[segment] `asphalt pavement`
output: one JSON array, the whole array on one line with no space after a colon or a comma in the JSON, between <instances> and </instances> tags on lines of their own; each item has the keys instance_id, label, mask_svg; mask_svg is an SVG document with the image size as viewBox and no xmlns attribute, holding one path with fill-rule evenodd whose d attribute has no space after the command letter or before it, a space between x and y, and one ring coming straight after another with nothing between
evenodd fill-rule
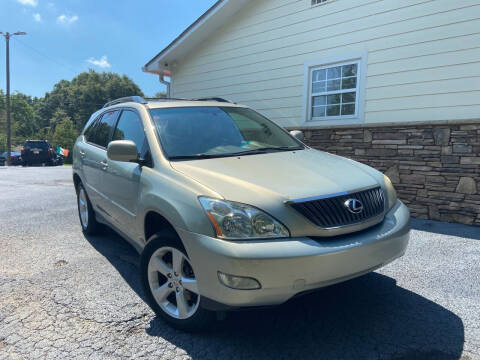
<instances>
[{"instance_id":1,"label":"asphalt pavement","mask_svg":"<svg viewBox=\"0 0 480 360\"><path fill-rule=\"evenodd\" d=\"M318 291L277 307L230 313L225 320L216 322L206 333L189 334L174 330L162 322L144 302L138 279L138 256L134 249L117 235L108 231L101 236L85 238L82 234L77 215L76 200L69 167L47 168L0 167L0 359L191 359L436 359L480 359L480 228L414 220L410 246L404 257L372 274Z\"/></svg>"}]
</instances>

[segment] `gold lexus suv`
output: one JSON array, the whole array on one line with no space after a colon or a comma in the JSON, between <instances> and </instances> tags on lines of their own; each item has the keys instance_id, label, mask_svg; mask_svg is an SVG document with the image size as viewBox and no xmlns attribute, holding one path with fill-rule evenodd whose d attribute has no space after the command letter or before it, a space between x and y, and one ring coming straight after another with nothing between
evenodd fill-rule
<instances>
[{"instance_id":1,"label":"gold lexus suv","mask_svg":"<svg viewBox=\"0 0 480 360\"><path fill-rule=\"evenodd\" d=\"M408 244L410 216L407 207L399 200L388 177L361 163L310 148L302 142L303 134L298 131L289 133L250 108L218 98L192 100L172 99L145 99L136 96L114 100L92 115L76 142L73 152L73 178L77 194L80 223L86 236L94 234L102 223L113 228L133 245L141 255L140 274L147 300L155 312L175 327L187 330L201 329L215 318L214 312L246 307L280 304L297 295L371 272L403 255Z\"/></svg>"}]
</instances>

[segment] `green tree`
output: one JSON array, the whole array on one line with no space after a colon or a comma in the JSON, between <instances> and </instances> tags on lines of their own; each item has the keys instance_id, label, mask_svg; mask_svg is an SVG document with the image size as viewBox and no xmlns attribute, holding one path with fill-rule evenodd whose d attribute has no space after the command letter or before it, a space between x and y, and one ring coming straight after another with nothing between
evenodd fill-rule
<instances>
[{"instance_id":1,"label":"green tree","mask_svg":"<svg viewBox=\"0 0 480 360\"><path fill-rule=\"evenodd\" d=\"M58 121L55 126L51 140L54 146L60 146L67 149L72 150L75 141L79 134L79 131L75 127L71 119L67 116L60 118L63 113L61 109L56 112L55 122ZM71 162L71 151L68 157L66 162Z\"/></svg>"},{"instance_id":2,"label":"green tree","mask_svg":"<svg viewBox=\"0 0 480 360\"><path fill-rule=\"evenodd\" d=\"M11 94L12 145L21 145L26 138L49 139L53 144L58 125L62 124L61 131L65 131L65 118L69 119L77 133L82 129L90 116L107 102L124 96L143 95L139 87L127 76L113 73L99 73L92 70L80 74L70 81L62 80L55 84L53 90L41 98L32 97L21 93ZM6 100L4 92L0 88L0 134L6 134ZM62 141L63 147L69 147L68 142Z\"/></svg>"},{"instance_id":3,"label":"green tree","mask_svg":"<svg viewBox=\"0 0 480 360\"><path fill-rule=\"evenodd\" d=\"M2 133L0 133L0 153L2 153L6 151L7 149L7 141L6 136Z\"/></svg>"},{"instance_id":4,"label":"green tree","mask_svg":"<svg viewBox=\"0 0 480 360\"><path fill-rule=\"evenodd\" d=\"M45 127L49 126L49 119L53 119L54 112L61 108L72 120L77 130L81 130L89 118L91 114L103 106L107 102L120 97L138 95L143 96L142 91L131 79L124 75L121 76L114 73L98 73L91 70L80 74L70 81L62 80L55 85L53 90L46 94L44 98L39 100L36 106L41 127Z\"/></svg>"},{"instance_id":5,"label":"green tree","mask_svg":"<svg viewBox=\"0 0 480 360\"><path fill-rule=\"evenodd\" d=\"M60 123L66 119L68 119L71 123L71 119L66 113L63 109L59 108L55 112L49 122L48 126L44 127L46 133L48 138L52 141L57 127Z\"/></svg>"},{"instance_id":6,"label":"green tree","mask_svg":"<svg viewBox=\"0 0 480 360\"><path fill-rule=\"evenodd\" d=\"M72 149L75 141L79 134L80 133L76 130L72 121L69 116L64 116L63 110L59 110L54 114L56 115L52 123L55 123L55 127L53 131L52 141L55 145L59 145L68 149Z\"/></svg>"},{"instance_id":7,"label":"green tree","mask_svg":"<svg viewBox=\"0 0 480 360\"><path fill-rule=\"evenodd\" d=\"M39 100L36 98L32 98L29 96L18 92L10 95L11 113L12 145L19 144L23 142L25 138L32 137L38 130L34 108L34 103ZM0 89L0 132L6 135L6 97L3 91Z\"/></svg>"},{"instance_id":8,"label":"green tree","mask_svg":"<svg viewBox=\"0 0 480 360\"><path fill-rule=\"evenodd\" d=\"M18 93L11 96L11 114L12 126L14 137L14 142L18 142L30 137L38 131L38 127L35 121L34 115L33 102L31 97L20 93Z\"/></svg>"}]
</instances>

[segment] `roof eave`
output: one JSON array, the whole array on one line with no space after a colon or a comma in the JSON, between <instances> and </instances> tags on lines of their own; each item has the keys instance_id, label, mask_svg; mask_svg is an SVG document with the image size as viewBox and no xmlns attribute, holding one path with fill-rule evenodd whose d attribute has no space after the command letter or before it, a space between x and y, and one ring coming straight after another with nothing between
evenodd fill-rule
<instances>
[{"instance_id":1,"label":"roof eave","mask_svg":"<svg viewBox=\"0 0 480 360\"><path fill-rule=\"evenodd\" d=\"M219 0L192 24L175 39L146 64L142 67L142 71L153 74L160 74L162 70L168 67L168 63L181 57L182 53L186 53L193 49L197 44L203 41L213 32L221 26L225 24L229 18L251 0Z\"/></svg>"}]
</instances>

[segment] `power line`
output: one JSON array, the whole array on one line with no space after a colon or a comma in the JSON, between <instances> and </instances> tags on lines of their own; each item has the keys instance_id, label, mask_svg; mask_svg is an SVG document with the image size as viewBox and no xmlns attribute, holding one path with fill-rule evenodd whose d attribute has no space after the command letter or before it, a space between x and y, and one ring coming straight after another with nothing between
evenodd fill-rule
<instances>
[{"instance_id":1,"label":"power line","mask_svg":"<svg viewBox=\"0 0 480 360\"><path fill-rule=\"evenodd\" d=\"M78 71L69 66L64 63L60 62L36 49L30 45L22 41L17 38L11 38L22 45L27 48L35 52L41 56L53 62L58 65L62 66L72 72L78 75Z\"/></svg>"}]
</instances>

